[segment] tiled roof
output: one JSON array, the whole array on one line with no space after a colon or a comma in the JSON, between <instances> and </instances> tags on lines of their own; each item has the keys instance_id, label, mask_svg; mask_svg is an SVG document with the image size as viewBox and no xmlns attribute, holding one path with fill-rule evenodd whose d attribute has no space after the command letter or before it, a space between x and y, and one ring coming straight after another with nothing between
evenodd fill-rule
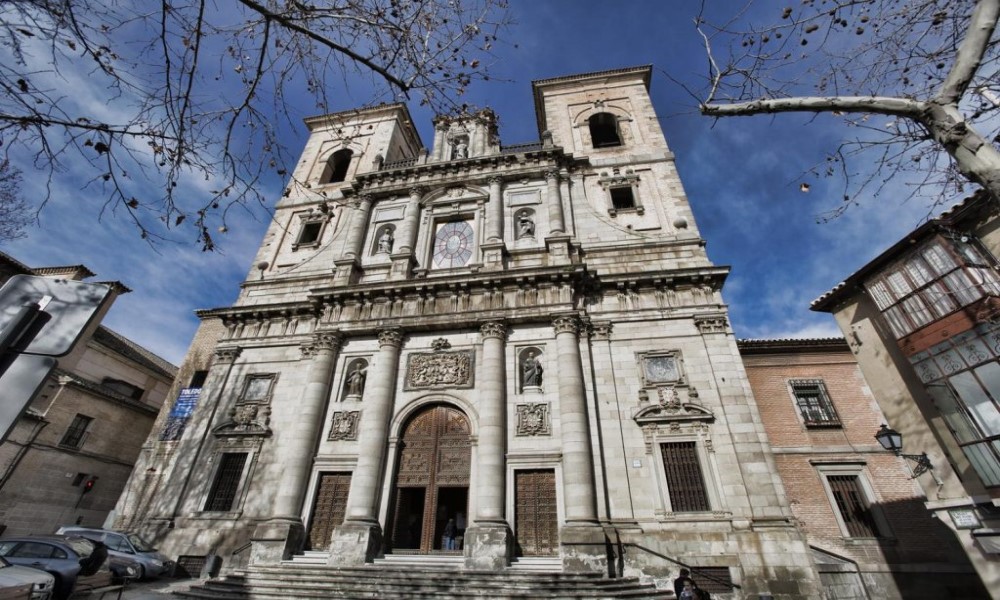
<instances>
[{"instance_id":1,"label":"tiled roof","mask_svg":"<svg viewBox=\"0 0 1000 600\"><path fill-rule=\"evenodd\" d=\"M796 351L821 350L848 350L849 348L845 339L841 337L832 337L828 338L789 338L767 339L737 339L737 346L741 353L791 352Z\"/></svg>"},{"instance_id":2,"label":"tiled roof","mask_svg":"<svg viewBox=\"0 0 1000 600\"><path fill-rule=\"evenodd\" d=\"M179 368L125 337L104 326L99 326L94 333L93 340L161 375L173 379Z\"/></svg>"},{"instance_id":3,"label":"tiled roof","mask_svg":"<svg viewBox=\"0 0 1000 600\"><path fill-rule=\"evenodd\" d=\"M34 274L35 270L7 254L3 252L0 252L0 261L8 264L16 270L22 271L25 274Z\"/></svg>"},{"instance_id":4,"label":"tiled roof","mask_svg":"<svg viewBox=\"0 0 1000 600\"><path fill-rule=\"evenodd\" d=\"M137 409L154 413L158 412L157 408L141 401L129 397L119 392L99 383L89 380L69 371L57 368L53 374L64 381L69 380L73 385L105 398L122 404L126 404Z\"/></svg>"},{"instance_id":5,"label":"tiled roof","mask_svg":"<svg viewBox=\"0 0 1000 600\"><path fill-rule=\"evenodd\" d=\"M65 275L72 274L82 280L96 275L91 270L84 265L79 265L56 266L44 267L39 267L32 269L36 274L41 276L56 275Z\"/></svg>"}]
</instances>

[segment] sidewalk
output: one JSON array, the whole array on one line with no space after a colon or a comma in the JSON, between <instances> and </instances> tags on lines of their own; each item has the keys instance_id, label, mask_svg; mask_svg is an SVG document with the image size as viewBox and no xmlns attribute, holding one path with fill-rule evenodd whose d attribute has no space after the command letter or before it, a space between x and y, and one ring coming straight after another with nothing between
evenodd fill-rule
<instances>
[{"instance_id":1,"label":"sidewalk","mask_svg":"<svg viewBox=\"0 0 1000 600\"><path fill-rule=\"evenodd\" d=\"M123 600L165 600L169 599L172 592L176 590L184 590L194 584L198 583L199 579L173 579L166 578L158 580L135 583L128 586L122 597Z\"/></svg>"}]
</instances>

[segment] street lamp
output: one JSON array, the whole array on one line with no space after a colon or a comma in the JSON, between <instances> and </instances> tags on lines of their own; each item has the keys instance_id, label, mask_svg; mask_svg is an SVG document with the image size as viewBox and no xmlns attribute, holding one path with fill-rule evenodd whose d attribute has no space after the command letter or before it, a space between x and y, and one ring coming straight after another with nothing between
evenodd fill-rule
<instances>
[{"instance_id":1,"label":"street lamp","mask_svg":"<svg viewBox=\"0 0 1000 600\"><path fill-rule=\"evenodd\" d=\"M891 451L896 455L915 462L917 466L913 471L913 479L934 467L925 452L919 455L906 454L902 454L902 434L890 428L886 424L882 424L880 429L874 436L885 450Z\"/></svg>"}]
</instances>

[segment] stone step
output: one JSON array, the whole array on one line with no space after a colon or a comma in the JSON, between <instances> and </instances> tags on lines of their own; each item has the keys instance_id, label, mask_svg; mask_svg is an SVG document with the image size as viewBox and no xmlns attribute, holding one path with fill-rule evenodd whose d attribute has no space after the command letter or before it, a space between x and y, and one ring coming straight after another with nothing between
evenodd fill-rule
<instances>
[{"instance_id":1,"label":"stone step","mask_svg":"<svg viewBox=\"0 0 1000 600\"><path fill-rule=\"evenodd\" d=\"M464 556L438 555L402 555L390 554L382 558L378 558L373 561L373 566L380 567L397 568L402 567L433 568L455 570L460 570L464 568L465 561Z\"/></svg>"},{"instance_id":2,"label":"stone step","mask_svg":"<svg viewBox=\"0 0 1000 600\"><path fill-rule=\"evenodd\" d=\"M552 573L562 572L562 562L560 557L520 557L513 560L509 568L510 570Z\"/></svg>"},{"instance_id":3,"label":"stone step","mask_svg":"<svg viewBox=\"0 0 1000 600\"><path fill-rule=\"evenodd\" d=\"M329 551L304 551L302 554L296 555L290 560L282 561L282 564L309 564L326 565L329 560Z\"/></svg>"},{"instance_id":4,"label":"stone step","mask_svg":"<svg viewBox=\"0 0 1000 600\"><path fill-rule=\"evenodd\" d=\"M285 563L281 566L252 568L239 573L204 582L188 590L174 593L177 597L202 600L283 600L287 598L320 598L356 599L367 598L412 600L457 598L526 599L592 600L625 598L666 600L674 597L673 593L656 590L654 586L642 583L636 578L607 579L598 574L519 571L489 572L407 566L335 568Z\"/></svg>"},{"instance_id":5,"label":"stone step","mask_svg":"<svg viewBox=\"0 0 1000 600\"><path fill-rule=\"evenodd\" d=\"M429 584L418 586L411 583L392 584L387 582L380 582L366 585L358 583L353 585L292 585L277 581L267 585L257 583L250 586L209 582L203 587L180 594L180 597L221 600L271 599L278 600L286 598L365 598L436 599L459 598L522 599L596 599L639 598L666 600L673 597L673 593L659 593L651 586L646 586L633 582L595 587L539 586L498 587L494 586L459 586L451 587Z\"/></svg>"},{"instance_id":6,"label":"stone step","mask_svg":"<svg viewBox=\"0 0 1000 600\"><path fill-rule=\"evenodd\" d=\"M271 578L279 575L288 578L346 578L350 579L373 578L377 579L396 578L430 580L493 580L497 581L547 578L553 580L562 582L603 581L604 577L597 573L530 572L516 570L488 571L465 570L451 566L430 566L426 567L402 566L371 566L340 568L308 564L293 564L276 567L257 567L251 570L240 571L229 577L239 576L250 579Z\"/></svg>"}]
</instances>

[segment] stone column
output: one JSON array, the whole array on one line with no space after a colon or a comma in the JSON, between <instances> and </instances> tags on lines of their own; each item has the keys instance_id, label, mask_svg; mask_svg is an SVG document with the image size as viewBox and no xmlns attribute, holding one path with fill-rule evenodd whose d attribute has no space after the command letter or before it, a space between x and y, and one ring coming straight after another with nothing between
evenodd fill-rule
<instances>
[{"instance_id":1,"label":"stone column","mask_svg":"<svg viewBox=\"0 0 1000 600\"><path fill-rule=\"evenodd\" d=\"M413 251L415 245L420 216L420 201L425 189L417 185L409 190L409 200L406 205L404 218L399 227L396 237L397 247L391 255L392 266L389 279L396 280L407 279L415 263Z\"/></svg>"},{"instance_id":2,"label":"stone column","mask_svg":"<svg viewBox=\"0 0 1000 600\"><path fill-rule=\"evenodd\" d=\"M345 522L335 529L331 547L330 564L342 566L368 563L382 552L382 532L378 519L379 492L384 472L389 423L391 418L403 335L400 330L390 329L379 333L379 352L370 368L362 401L363 406L359 430L359 445L358 462L352 475L346 510Z\"/></svg>"},{"instance_id":3,"label":"stone column","mask_svg":"<svg viewBox=\"0 0 1000 600\"><path fill-rule=\"evenodd\" d=\"M397 239L399 243L398 253L412 253L419 221L419 203L422 197L424 189L418 186L410 189L409 194L409 201L407 202L405 210L406 214L401 226Z\"/></svg>"},{"instance_id":4,"label":"stone column","mask_svg":"<svg viewBox=\"0 0 1000 600\"><path fill-rule=\"evenodd\" d=\"M316 443L323 422L322 417L329 397L334 360L342 338L338 332L319 332L314 335L312 342L302 347L303 355L312 358L301 400L291 431L282 436L283 454L283 468L281 478L277 485L278 493L273 506L271 518L257 526L253 534L252 560L255 564L266 563L276 563L290 557L301 549L305 532L301 517L302 504L315 453Z\"/></svg>"},{"instance_id":5,"label":"stone column","mask_svg":"<svg viewBox=\"0 0 1000 600\"><path fill-rule=\"evenodd\" d=\"M558 375L559 413L563 449L562 466L563 492L566 524L560 531L560 537L564 570L569 572L602 571L606 568L605 537L597 521L596 498L593 458L579 341L580 322L575 315L564 315L553 318L553 326L556 336L556 344Z\"/></svg>"},{"instance_id":6,"label":"stone column","mask_svg":"<svg viewBox=\"0 0 1000 600\"><path fill-rule=\"evenodd\" d=\"M368 226L369 216L372 204L372 198L368 195L362 195L354 206L354 211L346 243L345 256L356 258L360 258L363 254L363 249L362 247Z\"/></svg>"},{"instance_id":7,"label":"stone column","mask_svg":"<svg viewBox=\"0 0 1000 600\"><path fill-rule=\"evenodd\" d=\"M450 159L450 155L446 152L445 133L448 128L448 124L440 122L435 124L434 129L434 135L432 157L437 161Z\"/></svg>"},{"instance_id":8,"label":"stone column","mask_svg":"<svg viewBox=\"0 0 1000 600\"><path fill-rule=\"evenodd\" d=\"M558 171L554 169L544 173L547 186L547 199L549 218L549 235L566 233L564 214L559 183L560 179Z\"/></svg>"},{"instance_id":9,"label":"stone column","mask_svg":"<svg viewBox=\"0 0 1000 600\"><path fill-rule=\"evenodd\" d=\"M497 321L483 323L480 329L483 341L482 363L482 378L478 386L479 396L479 419L476 482L476 511L473 524L467 530L465 536L466 567L475 569L498 570L509 565L512 537L510 528L504 516L506 482L505 456L506 436L505 349L506 327L504 323Z\"/></svg>"},{"instance_id":10,"label":"stone column","mask_svg":"<svg viewBox=\"0 0 1000 600\"><path fill-rule=\"evenodd\" d=\"M372 198L368 195L362 195L353 206L354 213L350 223L343 257L334 260L335 270L334 286L348 285L357 281L361 268L361 259L364 253L363 244L368 226L369 216L372 204Z\"/></svg>"},{"instance_id":11,"label":"stone column","mask_svg":"<svg viewBox=\"0 0 1000 600\"><path fill-rule=\"evenodd\" d=\"M502 188L502 179L496 175L488 179L489 187L489 199L487 209L488 215L487 222L486 241L480 245L483 255L484 266L486 270L503 270L505 247L503 239L504 235L504 212Z\"/></svg>"},{"instance_id":12,"label":"stone column","mask_svg":"<svg viewBox=\"0 0 1000 600\"><path fill-rule=\"evenodd\" d=\"M489 178L489 218L487 232L487 239L490 241L503 241L504 221L503 201L502 192L502 178L494 176Z\"/></svg>"}]
</instances>

